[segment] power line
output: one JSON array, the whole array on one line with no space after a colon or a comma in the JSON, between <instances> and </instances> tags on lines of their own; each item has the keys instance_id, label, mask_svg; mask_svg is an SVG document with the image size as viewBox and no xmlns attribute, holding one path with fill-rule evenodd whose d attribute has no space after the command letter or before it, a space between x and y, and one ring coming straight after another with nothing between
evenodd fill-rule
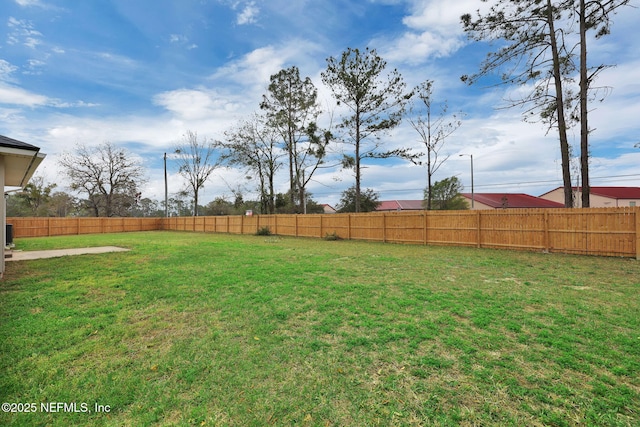
<instances>
[{"instance_id":1,"label":"power line","mask_svg":"<svg viewBox=\"0 0 640 427\"><path fill-rule=\"evenodd\" d=\"M491 188L502 187L544 184L554 184L561 186L563 181L559 179L554 180L547 180L529 181L506 183L496 183L475 185L474 188ZM623 175L618 175L602 176L590 177L591 181L599 180L603 181L610 180L617 180L621 178L640 178L640 174L627 174ZM403 188L405 189L383 190L375 191L381 194L390 193L407 193L420 192L424 191L424 188ZM329 195L336 194L336 192L341 192L339 189L335 191L331 191L313 192L313 195Z\"/></svg>"}]
</instances>

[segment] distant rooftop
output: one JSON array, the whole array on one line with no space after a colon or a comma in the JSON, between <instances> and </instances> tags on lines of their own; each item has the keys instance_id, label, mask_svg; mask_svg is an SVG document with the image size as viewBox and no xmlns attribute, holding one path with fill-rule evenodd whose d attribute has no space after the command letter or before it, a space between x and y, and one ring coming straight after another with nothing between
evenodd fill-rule
<instances>
[{"instance_id":1,"label":"distant rooftop","mask_svg":"<svg viewBox=\"0 0 640 427\"><path fill-rule=\"evenodd\" d=\"M391 200L387 201L381 201L375 211L388 211L411 210L422 210L424 209L422 200Z\"/></svg>"},{"instance_id":2,"label":"distant rooftop","mask_svg":"<svg viewBox=\"0 0 640 427\"><path fill-rule=\"evenodd\" d=\"M590 189L590 194L598 195L615 199L640 199L640 187L620 187L606 186L608 187L600 186L591 186ZM575 192L583 189L580 187L572 187Z\"/></svg>"},{"instance_id":3,"label":"distant rooftop","mask_svg":"<svg viewBox=\"0 0 640 427\"><path fill-rule=\"evenodd\" d=\"M562 204L522 193L474 193L474 201L496 208L560 208L565 206ZM464 197L470 200L471 198L471 193L461 193Z\"/></svg>"}]
</instances>

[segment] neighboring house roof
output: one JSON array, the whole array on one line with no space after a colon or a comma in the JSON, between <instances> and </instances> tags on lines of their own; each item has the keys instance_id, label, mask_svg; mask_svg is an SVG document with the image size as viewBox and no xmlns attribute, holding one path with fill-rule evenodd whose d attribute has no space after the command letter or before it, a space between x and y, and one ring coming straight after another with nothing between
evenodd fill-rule
<instances>
[{"instance_id":1,"label":"neighboring house roof","mask_svg":"<svg viewBox=\"0 0 640 427\"><path fill-rule=\"evenodd\" d=\"M322 204L321 206L323 207L324 213L335 213L337 212L335 208L328 204Z\"/></svg>"},{"instance_id":2,"label":"neighboring house roof","mask_svg":"<svg viewBox=\"0 0 640 427\"><path fill-rule=\"evenodd\" d=\"M590 189L590 194L596 195L613 199L640 199L640 187L625 187L603 186L591 186ZM564 188L559 186L558 188L543 194L541 197L552 192ZM583 189L580 187L575 187L571 187L573 191L580 191Z\"/></svg>"},{"instance_id":3,"label":"neighboring house roof","mask_svg":"<svg viewBox=\"0 0 640 427\"><path fill-rule=\"evenodd\" d=\"M561 208L565 206L563 204L522 193L474 193L474 201L496 208ZM461 193L466 198L471 200L471 193Z\"/></svg>"},{"instance_id":4,"label":"neighboring house roof","mask_svg":"<svg viewBox=\"0 0 640 427\"><path fill-rule=\"evenodd\" d=\"M31 151L37 151L41 150L39 148L32 145L1 135L0 136L0 146L3 147L14 148Z\"/></svg>"},{"instance_id":5,"label":"neighboring house roof","mask_svg":"<svg viewBox=\"0 0 640 427\"><path fill-rule=\"evenodd\" d=\"M4 136L0 135L0 155L5 158L4 167L4 172L5 186L14 187L24 187L32 176L40 163L44 160L45 155L39 152L39 148L29 144Z\"/></svg>"},{"instance_id":6,"label":"neighboring house roof","mask_svg":"<svg viewBox=\"0 0 640 427\"><path fill-rule=\"evenodd\" d=\"M392 200L388 201L381 201L375 211L387 211L410 210L423 210L423 200Z\"/></svg>"}]
</instances>

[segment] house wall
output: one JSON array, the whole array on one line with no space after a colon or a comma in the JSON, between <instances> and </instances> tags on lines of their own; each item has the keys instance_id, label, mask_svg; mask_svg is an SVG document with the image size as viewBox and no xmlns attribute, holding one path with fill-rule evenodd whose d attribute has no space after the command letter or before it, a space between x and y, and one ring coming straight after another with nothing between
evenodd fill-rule
<instances>
[{"instance_id":1,"label":"house wall","mask_svg":"<svg viewBox=\"0 0 640 427\"><path fill-rule=\"evenodd\" d=\"M564 204L564 192L563 188L559 188L541 196L539 197L541 198L559 203Z\"/></svg>"},{"instance_id":2,"label":"house wall","mask_svg":"<svg viewBox=\"0 0 640 427\"><path fill-rule=\"evenodd\" d=\"M622 207L631 206L634 204L631 202L635 202L635 206L640 206L640 199L614 199L593 194L590 194L590 201L591 207ZM581 199L577 201L581 207ZM581 194L577 197L581 198Z\"/></svg>"},{"instance_id":3,"label":"house wall","mask_svg":"<svg viewBox=\"0 0 640 427\"><path fill-rule=\"evenodd\" d=\"M473 210L485 210L496 209L491 206L480 202L479 201L474 199L474 201L473 206L474 204ZM468 205L469 209L471 209L472 202L471 199L472 198L464 197Z\"/></svg>"},{"instance_id":4,"label":"house wall","mask_svg":"<svg viewBox=\"0 0 640 427\"><path fill-rule=\"evenodd\" d=\"M623 207L632 206L634 201L636 206L640 206L640 199L616 199L591 193L590 198L590 207L594 208L603 207ZM560 203L564 203L564 192L562 188L559 188L539 197ZM578 191L574 193L574 207L582 207L582 191Z\"/></svg>"}]
</instances>

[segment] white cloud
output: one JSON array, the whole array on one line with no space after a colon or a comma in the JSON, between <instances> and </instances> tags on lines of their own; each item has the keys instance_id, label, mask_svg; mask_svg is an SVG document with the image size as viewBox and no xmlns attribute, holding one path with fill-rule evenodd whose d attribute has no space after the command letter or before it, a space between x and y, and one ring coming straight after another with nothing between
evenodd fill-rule
<instances>
[{"instance_id":1,"label":"white cloud","mask_svg":"<svg viewBox=\"0 0 640 427\"><path fill-rule=\"evenodd\" d=\"M17 70L19 68L4 60L0 59L0 80L4 81L8 81L11 80L11 74Z\"/></svg>"},{"instance_id":2,"label":"white cloud","mask_svg":"<svg viewBox=\"0 0 640 427\"><path fill-rule=\"evenodd\" d=\"M412 13L403 19L403 23L410 29L418 31L433 31L443 34L447 34L454 36L462 34L462 26L460 22L460 18L464 13L474 12L482 6L477 0L457 0L454 2L447 0L414 0L411 7Z\"/></svg>"},{"instance_id":3,"label":"white cloud","mask_svg":"<svg viewBox=\"0 0 640 427\"><path fill-rule=\"evenodd\" d=\"M444 36L438 33L426 31L421 33L407 32L383 48L382 56L386 59L396 62L404 62L410 64L419 64L430 58L448 56L465 44L458 38L454 37Z\"/></svg>"},{"instance_id":4,"label":"white cloud","mask_svg":"<svg viewBox=\"0 0 640 427\"><path fill-rule=\"evenodd\" d=\"M34 59L31 59L27 61L27 68L23 73L23 74L32 75L38 75L42 74L42 68L47 64L43 61Z\"/></svg>"},{"instance_id":5,"label":"white cloud","mask_svg":"<svg viewBox=\"0 0 640 427\"><path fill-rule=\"evenodd\" d=\"M251 1L246 4L241 12L237 15L237 24L240 25L252 24L257 21L257 17L260 11L260 10L256 5L254 1Z\"/></svg>"},{"instance_id":6,"label":"white cloud","mask_svg":"<svg viewBox=\"0 0 640 427\"><path fill-rule=\"evenodd\" d=\"M247 87L253 87L257 84L261 85L265 85L269 82L269 77L283 67L287 60L287 53L282 50L278 51L272 46L266 46L252 51L240 58L232 61L221 67L213 74L212 79L217 80L228 80Z\"/></svg>"},{"instance_id":7,"label":"white cloud","mask_svg":"<svg viewBox=\"0 0 640 427\"><path fill-rule=\"evenodd\" d=\"M179 43L187 41L187 39L185 36L176 34L171 34L169 37L169 41L172 43Z\"/></svg>"},{"instance_id":8,"label":"white cloud","mask_svg":"<svg viewBox=\"0 0 640 427\"><path fill-rule=\"evenodd\" d=\"M38 31L36 30L32 22L27 20L20 20L10 16L8 20L8 25L11 30L7 37L7 43L11 45L22 44L30 48L34 49L42 43L40 39L43 35Z\"/></svg>"},{"instance_id":9,"label":"white cloud","mask_svg":"<svg viewBox=\"0 0 640 427\"><path fill-rule=\"evenodd\" d=\"M322 47L307 40L292 39L280 45L267 45L256 49L236 59L230 61L222 67L218 68L211 78L216 84L225 86L234 85L240 86L249 98L258 99L265 91L269 83L270 76L287 67L295 64L300 70L302 76L309 75L304 72L310 70L317 71L317 64L313 58L322 51Z\"/></svg>"},{"instance_id":10,"label":"white cloud","mask_svg":"<svg viewBox=\"0 0 640 427\"><path fill-rule=\"evenodd\" d=\"M133 68L137 66L137 61L125 56L111 53L109 52L99 52L95 55L100 59L110 63L113 65L124 68Z\"/></svg>"},{"instance_id":11,"label":"white cloud","mask_svg":"<svg viewBox=\"0 0 640 427\"><path fill-rule=\"evenodd\" d=\"M410 5L411 13L402 19L407 29L403 34L393 39L374 39L375 44L381 46L380 51L390 60L409 63L413 65L422 63L430 59L449 56L466 44L460 17L465 13L474 12L478 9L485 9L490 6L485 3L479 3L475 0L457 0L453 2L449 0L411 0Z\"/></svg>"},{"instance_id":12,"label":"white cloud","mask_svg":"<svg viewBox=\"0 0 640 427\"><path fill-rule=\"evenodd\" d=\"M50 101L46 96L35 94L21 88L0 83L0 104L19 105L30 107L34 107L48 105Z\"/></svg>"},{"instance_id":13,"label":"white cloud","mask_svg":"<svg viewBox=\"0 0 640 427\"><path fill-rule=\"evenodd\" d=\"M32 7L49 8L49 6L39 0L15 0L15 1L19 6L24 7Z\"/></svg>"},{"instance_id":14,"label":"white cloud","mask_svg":"<svg viewBox=\"0 0 640 427\"><path fill-rule=\"evenodd\" d=\"M183 35L177 34L170 34L169 39L170 43L185 46L187 50L192 50L198 47L198 45L194 43L189 43L190 41L188 37Z\"/></svg>"},{"instance_id":15,"label":"white cloud","mask_svg":"<svg viewBox=\"0 0 640 427\"><path fill-rule=\"evenodd\" d=\"M199 89L181 89L160 93L154 97L154 103L163 107L174 115L178 120L182 120L187 122L192 121L204 120L208 118L213 119L217 117L234 116L240 109L241 105L238 100L229 95L210 89L201 88Z\"/></svg>"}]
</instances>

